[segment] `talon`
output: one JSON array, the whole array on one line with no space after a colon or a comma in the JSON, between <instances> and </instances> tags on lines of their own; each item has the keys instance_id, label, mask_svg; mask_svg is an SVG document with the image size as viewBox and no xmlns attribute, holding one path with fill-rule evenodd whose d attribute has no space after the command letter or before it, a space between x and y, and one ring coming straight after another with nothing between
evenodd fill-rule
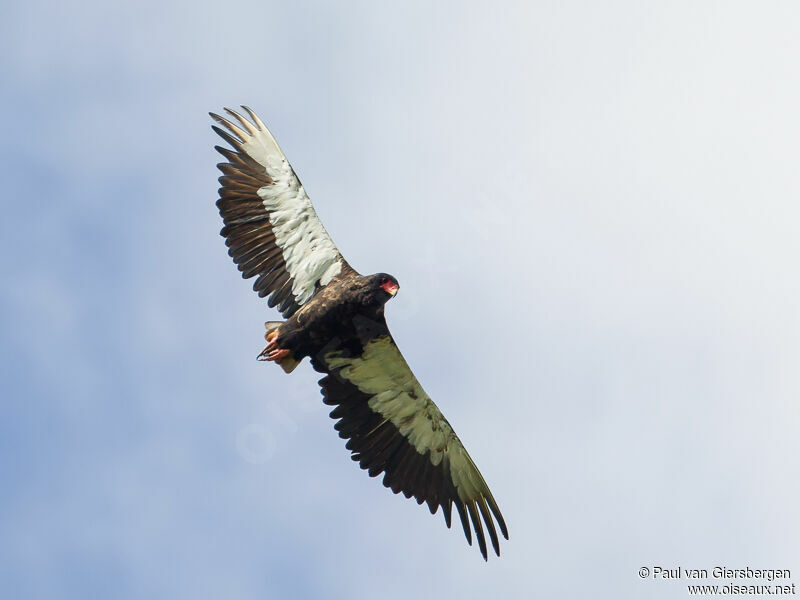
<instances>
[{"instance_id":1,"label":"talon","mask_svg":"<svg viewBox=\"0 0 800 600\"><path fill-rule=\"evenodd\" d=\"M279 361L281 360L290 354L290 350L279 348L276 342L273 341L259 353L256 360L263 361Z\"/></svg>"},{"instance_id":2,"label":"talon","mask_svg":"<svg viewBox=\"0 0 800 600\"><path fill-rule=\"evenodd\" d=\"M266 332L265 337L266 341L270 342L274 341L278 334L277 330L272 330L274 331Z\"/></svg>"},{"instance_id":3,"label":"talon","mask_svg":"<svg viewBox=\"0 0 800 600\"><path fill-rule=\"evenodd\" d=\"M267 357L267 361L279 361L289 355L291 351L284 349L278 349L271 351Z\"/></svg>"}]
</instances>

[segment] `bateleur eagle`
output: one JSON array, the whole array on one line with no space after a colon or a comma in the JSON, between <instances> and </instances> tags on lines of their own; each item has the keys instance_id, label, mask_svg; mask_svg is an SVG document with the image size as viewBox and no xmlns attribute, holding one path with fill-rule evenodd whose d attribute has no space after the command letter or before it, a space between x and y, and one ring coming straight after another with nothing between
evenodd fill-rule
<instances>
[{"instance_id":1,"label":"bateleur eagle","mask_svg":"<svg viewBox=\"0 0 800 600\"><path fill-rule=\"evenodd\" d=\"M314 369L326 375L319 381L325 403L334 407L330 414L353 459L373 477L383 473L383 485L427 505L433 514L441 507L447 526L451 526L452 506L456 509L469 545L474 534L483 557L488 558L484 526L495 552L499 557L498 530L508 540L506 523L485 481L453 429L416 379L390 334L384 316L384 305L400 289L395 278L383 273L362 277L342 256L317 217L308 195L269 130L251 109L243 107L250 119L226 107L229 119L210 112L217 124L212 127L230 147L215 147L228 160L218 165L222 173L217 204L225 225L220 232L244 278L256 277L253 289L281 312L285 321L266 322L268 344L258 359L273 361L290 373L304 357L308 357Z\"/></svg>"}]
</instances>

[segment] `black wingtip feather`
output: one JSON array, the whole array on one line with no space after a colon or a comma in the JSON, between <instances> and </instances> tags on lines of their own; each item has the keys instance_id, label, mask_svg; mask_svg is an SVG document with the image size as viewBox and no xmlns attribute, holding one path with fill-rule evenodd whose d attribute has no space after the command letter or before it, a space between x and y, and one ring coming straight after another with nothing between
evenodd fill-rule
<instances>
[{"instance_id":1,"label":"black wingtip feather","mask_svg":"<svg viewBox=\"0 0 800 600\"><path fill-rule=\"evenodd\" d=\"M506 524L497 504L491 494L486 498L488 503L489 507L497 522L500 528L502 534L507 541L509 538L508 532Z\"/></svg>"},{"instance_id":2,"label":"black wingtip feather","mask_svg":"<svg viewBox=\"0 0 800 600\"><path fill-rule=\"evenodd\" d=\"M234 148L240 152L244 152L242 142L238 140L228 133L216 125L212 125L212 129L221 137L227 142Z\"/></svg>"},{"instance_id":3,"label":"black wingtip feather","mask_svg":"<svg viewBox=\"0 0 800 600\"><path fill-rule=\"evenodd\" d=\"M264 125L256 114L250 107L245 105L241 105L241 108L247 112L256 128L260 131L263 131L262 126Z\"/></svg>"},{"instance_id":4,"label":"black wingtip feather","mask_svg":"<svg viewBox=\"0 0 800 600\"><path fill-rule=\"evenodd\" d=\"M480 551L485 561L488 561L488 555L486 542L481 521L477 514L477 511L475 507L475 503L472 501L467 504L467 508L477 537Z\"/></svg>"},{"instance_id":5,"label":"black wingtip feather","mask_svg":"<svg viewBox=\"0 0 800 600\"><path fill-rule=\"evenodd\" d=\"M492 518L487 507L486 502L483 496L480 496L478 500L478 507L486 525L492 545L496 555L500 557L499 541Z\"/></svg>"},{"instance_id":6,"label":"black wingtip feather","mask_svg":"<svg viewBox=\"0 0 800 600\"><path fill-rule=\"evenodd\" d=\"M210 113L213 119L224 126L234 135L240 140L240 143L244 143L248 137L247 133L238 126L229 120L214 113ZM227 111L228 109L224 109Z\"/></svg>"},{"instance_id":7,"label":"black wingtip feather","mask_svg":"<svg viewBox=\"0 0 800 600\"><path fill-rule=\"evenodd\" d=\"M472 546L472 533L463 503L458 500L454 502L462 524L463 529L469 545Z\"/></svg>"},{"instance_id":8,"label":"black wingtip feather","mask_svg":"<svg viewBox=\"0 0 800 600\"><path fill-rule=\"evenodd\" d=\"M236 153L229 149L215 144L214 148L217 152L221 154L230 161L231 159L231 154L236 154Z\"/></svg>"},{"instance_id":9,"label":"black wingtip feather","mask_svg":"<svg viewBox=\"0 0 800 600\"><path fill-rule=\"evenodd\" d=\"M452 506L452 500L448 500L442 504L442 510L447 527L449 529L451 528Z\"/></svg>"},{"instance_id":10,"label":"black wingtip feather","mask_svg":"<svg viewBox=\"0 0 800 600\"><path fill-rule=\"evenodd\" d=\"M245 129L250 136L255 135L257 130L251 122L250 122L239 113L229 108L225 107L224 110L230 115L236 119Z\"/></svg>"}]
</instances>

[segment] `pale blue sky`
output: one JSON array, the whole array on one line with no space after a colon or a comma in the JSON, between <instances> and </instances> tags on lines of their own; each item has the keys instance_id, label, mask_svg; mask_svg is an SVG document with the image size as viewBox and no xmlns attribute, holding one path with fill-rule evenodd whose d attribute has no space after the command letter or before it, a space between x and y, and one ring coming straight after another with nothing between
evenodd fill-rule
<instances>
[{"instance_id":1,"label":"pale blue sky","mask_svg":"<svg viewBox=\"0 0 800 600\"><path fill-rule=\"evenodd\" d=\"M475 597L674 598L687 594L681 583L638 579L639 566L800 568L799 315L800 85L800 10L795 3L628 2L438 3L244 3L152 2L120 7L102 3L9 5L0 26L0 70L4 131L0 367L4 413L0 431L0 596L11 598L375 598ZM350 462L307 364L290 376L257 361L264 321L276 317L239 277L218 234L215 138L206 112L241 103L252 106L273 131L312 197L323 222L348 260L362 272L388 271L403 287L387 309L390 326L408 361L473 455L504 512L512 538L489 564L437 515L389 492Z\"/></svg>"}]
</instances>

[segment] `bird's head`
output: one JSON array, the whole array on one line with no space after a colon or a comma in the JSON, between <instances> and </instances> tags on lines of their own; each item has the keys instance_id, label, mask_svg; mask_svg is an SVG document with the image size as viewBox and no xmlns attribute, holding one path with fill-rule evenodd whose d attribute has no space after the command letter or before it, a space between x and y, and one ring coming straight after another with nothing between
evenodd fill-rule
<instances>
[{"instance_id":1,"label":"bird's head","mask_svg":"<svg viewBox=\"0 0 800 600\"><path fill-rule=\"evenodd\" d=\"M399 285L396 279L392 276L385 273L379 273L371 276L371 287L377 299L383 304L396 295L396 294L399 289Z\"/></svg>"}]
</instances>

